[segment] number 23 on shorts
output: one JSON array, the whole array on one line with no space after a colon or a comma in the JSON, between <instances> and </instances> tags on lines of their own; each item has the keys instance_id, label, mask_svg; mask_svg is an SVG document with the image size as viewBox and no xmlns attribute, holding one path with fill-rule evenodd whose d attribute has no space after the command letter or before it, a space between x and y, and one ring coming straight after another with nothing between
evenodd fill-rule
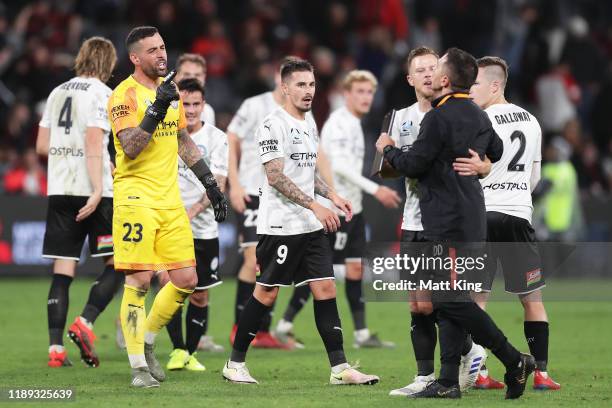
<instances>
[{"instance_id":1,"label":"number 23 on shorts","mask_svg":"<svg viewBox=\"0 0 612 408\"><path fill-rule=\"evenodd\" d=\"M137 243L142 241L142 236L143 228L142 224L138 223L134 223L132 224L127 222L123 223L124 233L122 240L126 242L132 242Z\"/></svg>"}]
</instances>

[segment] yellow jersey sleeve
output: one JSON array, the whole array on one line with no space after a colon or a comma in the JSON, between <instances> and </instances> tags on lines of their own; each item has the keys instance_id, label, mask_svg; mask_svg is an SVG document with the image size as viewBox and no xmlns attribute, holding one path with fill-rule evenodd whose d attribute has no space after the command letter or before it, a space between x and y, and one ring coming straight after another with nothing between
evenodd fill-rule
<instances>
[{"instance_id":1,"label":"yellow jersey sleeve","mask_svg":"<svg viewBox=\"0 0 612 408\"><path fill-rule=\"evenodd\" d=\"M138 102L135 87L116 88L109 99L108 106L109 115L114 133L117 134L122 130L138 126L140 122L138 115Z\"/></svg>"}]
</instances>

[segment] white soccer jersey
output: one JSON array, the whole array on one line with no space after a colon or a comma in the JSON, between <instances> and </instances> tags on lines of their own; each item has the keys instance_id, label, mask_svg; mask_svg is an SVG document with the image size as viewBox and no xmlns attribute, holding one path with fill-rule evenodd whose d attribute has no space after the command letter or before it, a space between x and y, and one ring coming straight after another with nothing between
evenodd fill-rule
<instances>
[{"instance_id":1,"label":"white soccer jersey","mask_svg":"<svg viewBox=\"0 0 612 408\"><path fill-rule=\"evenodd\" d=\"M421 121L427 112L421 112L417 102L406 108L397 111L395 117L390 136L395 143L397 147L402 149L402 151L407 151L417 138L420 128ZM416 185L416 181L406 178L405 182L406 196L405 204L403 213L402 230L417 231L422 231L421 215Z\"/></svg>"},{"instance_id":2,"label":"white soccer jersey","mask_svg":"<svg viewBox=\"0 0 612 408\"><path fill-rule=\"evenodd\" d=\"M95 78L75 77L55 88L48 97L42 119L38 125L50 129L50 140L48 160L48 195L90 196L93 191L88 174L85 147L86 128L91 127L100 128L104 131L103 140L102 158L103 168L103 197L112 197L112 181L110 156L108 150L110 124L107 113L107 103L112 90L102 82Z\"/></svg>"},{"instance_id":3,"label":"white soccer jersey","mask_svg":"<svg viewBox=\"0 0 612 408\"><path fill-rule=\"evenodd\" d=\"M307 115L305 120L299 120L293 117L282 108L278 108L264 119L263 123L256 130L261 163L264 164L273 159L280 158L284 159L284 168L283 173L302 191L314 199L315 195L314 190L318 139L317 128L312 116ZM322 225L311 210L305 208L293 202L271 186L267 182L263 183L259 206L257 233L271 235L294 235L307 233L322 229Z\"/></svg>"},{"instance_id":4,"label":"white soccer jersey","mask_svg":"<svg viewBox=\"0 0 612 408\"><path fill-rule=\"evenodd\" d=\"M202 121L209 124L213 126L217 126L215 121L216 119L214 110L210 104L206 103L202 112L201 117L201 121Z\"/></svg>"},{"instance_id":5,"label":"white soccer jersey","mask_svg":"<svg viewBox=\"0 0 612 408\"><path fill-rule=\"evenodd\" d=\"M339 196L350 201L353 207L354 214L359 214L362 210L362 190L373 195L378 188L378 184L368 179L362 175L363 162L365 152L363 131L360 120L345 107L341 107L332 113L324 125L321 132L321 146L330 161L333 170L334 186ZM336 209L339 214L345 214Z\"/></svg>"},{"instance_id":6,"label":"white soccer jersey","mask_svg":"<svg viewBox=\"0 0 612 408\"><path fill-rule=\"evenodd\" d=\"M213 174L227 177L228 165L228 148L227 137L225 133L208 123L204 123L202 128L195 133L190 135L200 151L204 160ZM178 163L178 178L181 197L186 208L189 208L201 199L205 193L205 189L195 175L179 156ZM191 220L191 224L193 235L195 239L212 239L218 237L218 230L217 223L214 218L214 212L212 207L208 206L205 210Z\"/></svg>"},{"instance_id":7,"label":"white soccer jersey","mask_svg":"<svg viewBox=\"0 0 612 408\"><path fill-rule=\"evenodd\" d=\"M502 157L499 161L493 164L489 175L481 180L485 200L486 210L499 212L525 219L531 223L533 209L531 197L531 174L534 162L541 161L541 129L536 118L528 112L517 105L506 103L492 105L485 110L489 117L496 132L503 141L504 149Z\"/></svg>"}]
</instances>

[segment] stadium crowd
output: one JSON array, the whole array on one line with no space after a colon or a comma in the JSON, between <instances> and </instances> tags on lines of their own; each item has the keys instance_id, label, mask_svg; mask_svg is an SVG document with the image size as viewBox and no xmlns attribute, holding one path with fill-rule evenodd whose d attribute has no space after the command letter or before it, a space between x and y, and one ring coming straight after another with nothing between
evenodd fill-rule
<instances>
[{"instance_id":1,"label":"stadium crowd","mask_svg":"<svg viewBox=\"0 0 612 408\"><path fill-rule=\"evenodd\" d=\"M384 113L389 109L403 107L413 102L402 62L412 46L427 45L441 52L451 46L458 46L478 56L492 54L504 57L510 65L510 79L507 92L511 99L536 113L545 134L543 151L545 162L570 162L579 192L586 196L605 195L612 189L612 142L608 110L612 103L612 3L593 0L495 0L313 0L306 2L287 0L235 0L129 1L40 0L27 3L0 1L0 194L46 195L45 163L38 159L33 149L37 129L45 98L54 87L71 77L75 54L84 38L94 35L104 35L117 45L120 62L109 84L112 88L129 74L130 66L122 41L131 26L149 23L158 27L167 44L171 64L181 52L196 52L207 59L207 100L217 111L217 126L224 130L243 99L271 88L270 80L274 59L290 53L313 61L317 77L317 96L313 112L319 126L342 101L339 81L350 69L359 68L371 70L381 83L372 111L364 122L370 155Z\"/></svg>"}]
</instances>

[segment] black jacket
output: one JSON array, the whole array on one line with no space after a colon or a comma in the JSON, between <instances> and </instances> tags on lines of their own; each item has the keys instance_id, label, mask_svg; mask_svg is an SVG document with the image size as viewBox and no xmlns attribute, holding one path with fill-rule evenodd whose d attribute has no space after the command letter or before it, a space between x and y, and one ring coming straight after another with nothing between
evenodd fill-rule
<instances>
[{"instance_id":1,"label":"black jacket","mask_svg":"<svg viewBox=\"0 0 612 408\"><path fill-rule=\"evenodd\" d=\"M457 157L469 157L469 148L478 152L483 159L486 154L492 162L499 161L503 152L503 143L493 129L487 114L469 99L465 93L453 93L437 99L432 103L434 109L427 113L422 121L418 138L410 148L404 152L396 148L387 151L385 157L391 166L408 177L418 179L418 193L425 237L430 241L461 242L484 242L486 238L486 212L483 193L477 176L461 176L453 170L453 163Z\"/></svg>"}]
</instances>

